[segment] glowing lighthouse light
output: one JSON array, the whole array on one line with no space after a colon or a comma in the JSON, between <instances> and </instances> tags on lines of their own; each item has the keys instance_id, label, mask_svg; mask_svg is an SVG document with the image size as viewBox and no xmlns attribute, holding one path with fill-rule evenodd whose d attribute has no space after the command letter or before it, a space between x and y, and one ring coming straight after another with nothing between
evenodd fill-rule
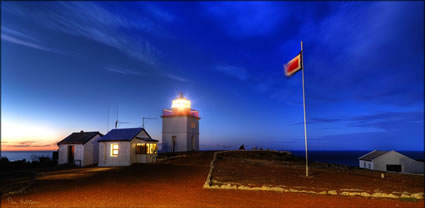
<instances>
[{"instance_id":1,"label":"glowing lighthouse light","mask_svg":"<svg viewBox=\"0 0 425 208\"><path fill-rule=\"evenodd\" d=\"M191 102L187 99L183 97L182 93L181 92L179 98L176 99L172 101L172 107L170 108L185 109L190 109L191 107Z\"/></svg>"}]
</instances>

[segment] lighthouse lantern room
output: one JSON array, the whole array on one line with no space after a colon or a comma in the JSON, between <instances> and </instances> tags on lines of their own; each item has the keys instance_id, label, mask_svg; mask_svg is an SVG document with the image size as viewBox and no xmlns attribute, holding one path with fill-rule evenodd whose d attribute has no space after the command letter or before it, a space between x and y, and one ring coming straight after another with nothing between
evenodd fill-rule
<instances>
[{"instance_id":1,"label":"lighthouse lantern room","mask_svg":"<svg viewBox=\"0 0 425 208\"><path fill-rule=\"evenodd\" d=\"M178 98L172 101L171 109L164 109L162 117L163 124L162 129L162 151L167 152L178 152L195 151L199 151L199 112L191 108L191 102L180 93Z\"/></svg>"}]
</instances>

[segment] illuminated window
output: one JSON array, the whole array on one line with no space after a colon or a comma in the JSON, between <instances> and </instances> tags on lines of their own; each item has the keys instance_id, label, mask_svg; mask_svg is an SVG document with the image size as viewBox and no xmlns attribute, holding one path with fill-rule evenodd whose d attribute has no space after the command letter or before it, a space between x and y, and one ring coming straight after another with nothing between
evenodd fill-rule
<instances>
[{"instance_id":1,"label":"illuminated window","mask_svg":"<svg viewBox=\"0 0 425 208\"><path fill-rule=\"evenodd\" d=\"M118 157L119 153L119 145L117 144L111 144L111 157Z\"/></svg>"},{"instance_id":2,"label":"illuminated window","mask_svg":"<svg viewBox=\"0 0 425 208\"><path fill-rule=\"evenodd\" d=\"M157 144L153 143L137 143L136 146L136 154L157 154Z\"/></svg>"},{"instance_id":3,"label":"illuminated window","mask_svg":"<svg viewBox=\"0 0 425 208\"><path fill-rule=\"evenodd\" d=\"M196 128L196 123L195 122L191 122L191 127L192 129Z\"/></svg>"},{"instance_id":4,"label":"illuminated window","mask_svg":"<svg viewBox=\"0 0 425 208\"><path fill-rule=\"evenodd\" d=\"M191 106L191 102L188 100L184 98L179 98L172 101L172 108L176 108L183 109L189 108L190 110Z\"/></svg>"},{"instance_id":5,"label":"illuminated window","mask_svg":"<svg viewBox=\"0 0 425 208\"><path fill-rule=\"evenodd\" d=\"M136 146L136 154L146 154L146 152L147 152L145 143L137 143Z\"/></svg>"},{"instance_id":6,"label":"illuminated window","mask_svg":"<svg viewBox=\"0 0 425 208\"><path fill-rule=\"evenodd\" d=\"M157 154L157 144L153 143L149 144L147 144L147 154Z\"/></svg>"}]
</instances>

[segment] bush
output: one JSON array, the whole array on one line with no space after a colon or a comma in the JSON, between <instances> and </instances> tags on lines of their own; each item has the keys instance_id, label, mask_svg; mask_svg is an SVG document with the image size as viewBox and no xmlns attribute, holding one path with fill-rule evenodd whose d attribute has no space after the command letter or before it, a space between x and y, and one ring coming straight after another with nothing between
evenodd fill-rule
<instances>
[{"instance_id":1,"label":"bush","mask_svg":"<svg viewBox=\"0 0 425 208\"><path fill-rule=\"evenodd\" d=\"M9 161L7 157L6 159L4 157L0 159L0 168L3 170L11 170L11 169L15 170L28 169L42 168L53 167L57 164L48 157L38 157L38 161L36 160L35 160L31 162L24 160L26 159L14 161Z\"/></svg>"}]
</instances>

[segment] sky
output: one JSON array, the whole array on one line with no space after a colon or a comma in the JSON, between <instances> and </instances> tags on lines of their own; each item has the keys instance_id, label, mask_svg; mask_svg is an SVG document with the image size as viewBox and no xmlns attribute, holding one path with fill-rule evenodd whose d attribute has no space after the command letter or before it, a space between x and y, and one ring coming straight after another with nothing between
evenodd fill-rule
<instances>
[{"instance_id":1,"label":"sky","mask_svg":"<svg viewBox=\"0 0 425 208\"><path fill-rule=\"evenodd\" d=\"M300 53L300 42L303 41L308 150L424 150L424 2L253 2L87 2L20 2L1 2L1 150L56 150L58 142L75 131L98 131L104 134L113 128L116 119L122 121L118 128L141 127L143 117L152 117L157 119L145 120L145 128L154 139L161 140L162 123L161 119L162 109L169 108L180 91L192 102L192 107L200 112L200 149L237 149L242 143L248 148L256 147L280 150L304 150L304 141L302 76L301 71L288 78L284 75L283 65Z\"/></svg>"}]
</instances>

